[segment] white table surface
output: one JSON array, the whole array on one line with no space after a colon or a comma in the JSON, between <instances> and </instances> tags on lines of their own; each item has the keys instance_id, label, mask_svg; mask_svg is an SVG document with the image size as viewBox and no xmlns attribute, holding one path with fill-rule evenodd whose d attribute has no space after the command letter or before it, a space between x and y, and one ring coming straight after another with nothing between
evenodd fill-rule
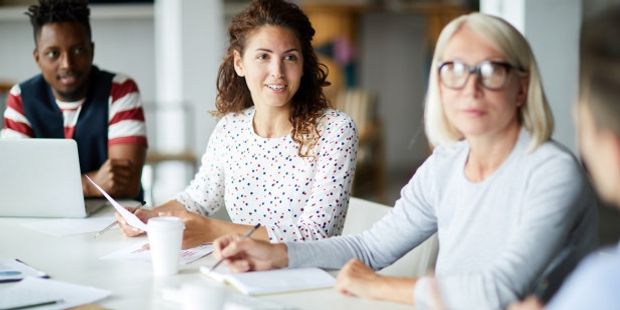
<instances>
[{"instance_id":1,"label":"white table surface","mask_svg":"<svg viewBox=\"0 0 620 310\"><path fill-rule=\"evenodd\" d=\"M207 257L188 265L181 266L179 274L163 278L153 277L150 263L140 261L104 260L99 258L136 242L135 238L125 238L118 229L112 229L97 239L93 237L94 233L59 237L48 235L26 228L20 224L45 219L33 218L0 218L0 258L17 258L37 269L45 272L56 280L95 287L111 291L111 295L97 304L110 309L179 309L180 305L163 299L161 288L166 287L177 287L187 282L211 282L212 280L200 274L199 266L212 261L213 257ZM258 298L271 300L283 305L299 309L411 309L411 307L394 303L367 300L342 295L333 289L319 290L262 296ZM95 217L112 214L109 209L93 215ZM228 287L229 294L238 294L232 287Z\"/></svg>"}]
</instances>

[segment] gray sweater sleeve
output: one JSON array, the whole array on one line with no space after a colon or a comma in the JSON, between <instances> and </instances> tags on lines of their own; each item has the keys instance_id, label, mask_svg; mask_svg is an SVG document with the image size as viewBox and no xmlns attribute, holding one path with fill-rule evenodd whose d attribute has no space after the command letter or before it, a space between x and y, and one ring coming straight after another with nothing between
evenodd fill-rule
<instances>
[{"instance_id":1,"label":"gray sweater sleeve","mask_svg":"<svg viewBox=\"0 0 620 310\"><path fill-rule=\"evenodd\" d=\"M402 189L400 198L393 209L370 229L362 233L354 235L334 237L329 239L301 243L287 242L289 261L289 267L307 267L311 266L329 269L341 268L350 258L357 258L375 270L381 269L391 264L426 239L436 231L436 217L428 200L430 195L428 182L424 188L421 179L428 180L426 162L418 171L409 183Z\"/></svg>"}]
</instances>

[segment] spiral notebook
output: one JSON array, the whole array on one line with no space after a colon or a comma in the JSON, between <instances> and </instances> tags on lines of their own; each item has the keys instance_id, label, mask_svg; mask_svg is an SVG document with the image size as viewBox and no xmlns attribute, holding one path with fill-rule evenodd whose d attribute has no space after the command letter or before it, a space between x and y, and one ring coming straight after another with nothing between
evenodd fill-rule
<instances>
[{"instance_id":1,"label":"spiral notebook","mask_svg":"<svg viewBox=\"0 0 620 310\"><path fill-rule=\"evenodd\" d=\"M336 279L322 269L316 268L281 269L275 270L240 273L232 273L225 266L220 266L213 271L210 271L211 266L201 266L200 271L209 277L218 281L228 283L236 288L242 293L248 295L260 295L327 288L334 286Z\"/></svg>"}]
</instances>

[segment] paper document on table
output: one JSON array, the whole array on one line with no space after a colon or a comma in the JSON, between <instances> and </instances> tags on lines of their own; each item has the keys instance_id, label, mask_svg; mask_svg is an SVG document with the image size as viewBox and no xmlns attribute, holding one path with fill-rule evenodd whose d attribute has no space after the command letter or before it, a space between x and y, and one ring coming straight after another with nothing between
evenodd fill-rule
<instances>
[{"instance_id":1,"label":"paper document on table","mask_svg":"<svg viewBox=\"0 0 620 310\"><path fill-rule=\"evenodd\" d=\"M318 268L303 268L283 269L264 271L259 271L240 273L233 273L224 266L220 265L214 270L210 272L211 266L200 266L200 271L204 274L218 281L229 283L245 295L258 295L297 291L308 290L332 287L336 282L335 278L325 271Z\"/></svg>"},{"instance_id":2,"label":"paper document on table","mask_svg":"<svg viewBox=\"0 0 620 310\"><path fill-rule=\"evenodd\" d=\"M61 237L64 236L79 234L96 232L101 230L111 224L115 220L113 216L106 216L102 217L81 219L48 219L20 224L24 227L47 234Z\"/></svg>"},{"instance_id":3,"label":"paper document on table","mask_svg":"<svg viewBox=\"0 0 620 310\"><path fill-rule=\"evenodd\" d=\"M98 185L89 177L87 175L86 177L104 196L112 205L115 209L123 218L127 223L129 225L144 231L148 230L146 224L140 220L137 216L130 212L126 209L110 196Z\"/></svg>"},{"instance_id":4,"label":"paper document on table","mask_svg":"<svg viewBox=\"0 0 620 310\"><path fill-rule=\"evenodd\" d=\"M130 260L151 261L151 254L149 250L144 248L144 243L140 242L131 246L124 248L101 257L101 259L113 259ZM179 253L179 262L182 264L189 264L212 253L214 248L212 244L207 244L188 249L182 250Z\"/></svg>"},{"instance_id":5,"label":"paper document on table","mask_svg":"<svg viewBox=\"0 0 620 310\"><path fill-rule=\"evenodd\" d=\"M0 258L0 283L4 282L8 282L19 281L24 278L28 276L39 277L49 277L44 272L37 270L21 261L17 259L7 258Z\"/></svg>"},{"instance_id":6,"label":"paper document on table","mask_svg":"<svg viewBox=\"0 0 620 310\"><path fill-rule=\"evenodd\" d=\"M104 290L92 287L78 285L52 280L27 277L21 281L14 284L9 284L0 290L0 309L11 309L21 307L33 307L38 304L36 310L41 310L64 309L94 302L110 295L109 291Z\"/></svg>"},{"instance_id":7,"label":"paper document on table","mask_svg":"<svg viewBox=\"0 0 620 310\"><path fill-rule=\"evenodd\" d=\"M254 297L232 292L226 293L226 301L223 308L225 310L294 310L298 308L280 304L276 301L272 301L267 299ZM186 300L186 298L182 287L170 286L165 286L160 291L162 299L169 302L177 303L180 308ZM204 286L204 288L208 288L208 286Z\"/></svg>"}]
</instances>

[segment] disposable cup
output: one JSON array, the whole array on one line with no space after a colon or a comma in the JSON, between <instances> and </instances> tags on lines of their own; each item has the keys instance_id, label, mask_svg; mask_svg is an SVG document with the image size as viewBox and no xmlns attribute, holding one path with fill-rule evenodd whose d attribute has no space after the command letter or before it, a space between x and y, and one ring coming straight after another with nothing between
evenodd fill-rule
<instances>
[{"instance_id":1,"label":"disposable cup","mask_svg":"<svg viewBox=\"0 0 620 310\"><path fill-rule=\"evenodd\" d=\"M147 233L152 259L153 271L155 276L166 276L178 273L179 255L182 242L184 226L183 222L180 218L176 217L163 216L150 218L147 223Z\"/></svg>"}]
</instances>

